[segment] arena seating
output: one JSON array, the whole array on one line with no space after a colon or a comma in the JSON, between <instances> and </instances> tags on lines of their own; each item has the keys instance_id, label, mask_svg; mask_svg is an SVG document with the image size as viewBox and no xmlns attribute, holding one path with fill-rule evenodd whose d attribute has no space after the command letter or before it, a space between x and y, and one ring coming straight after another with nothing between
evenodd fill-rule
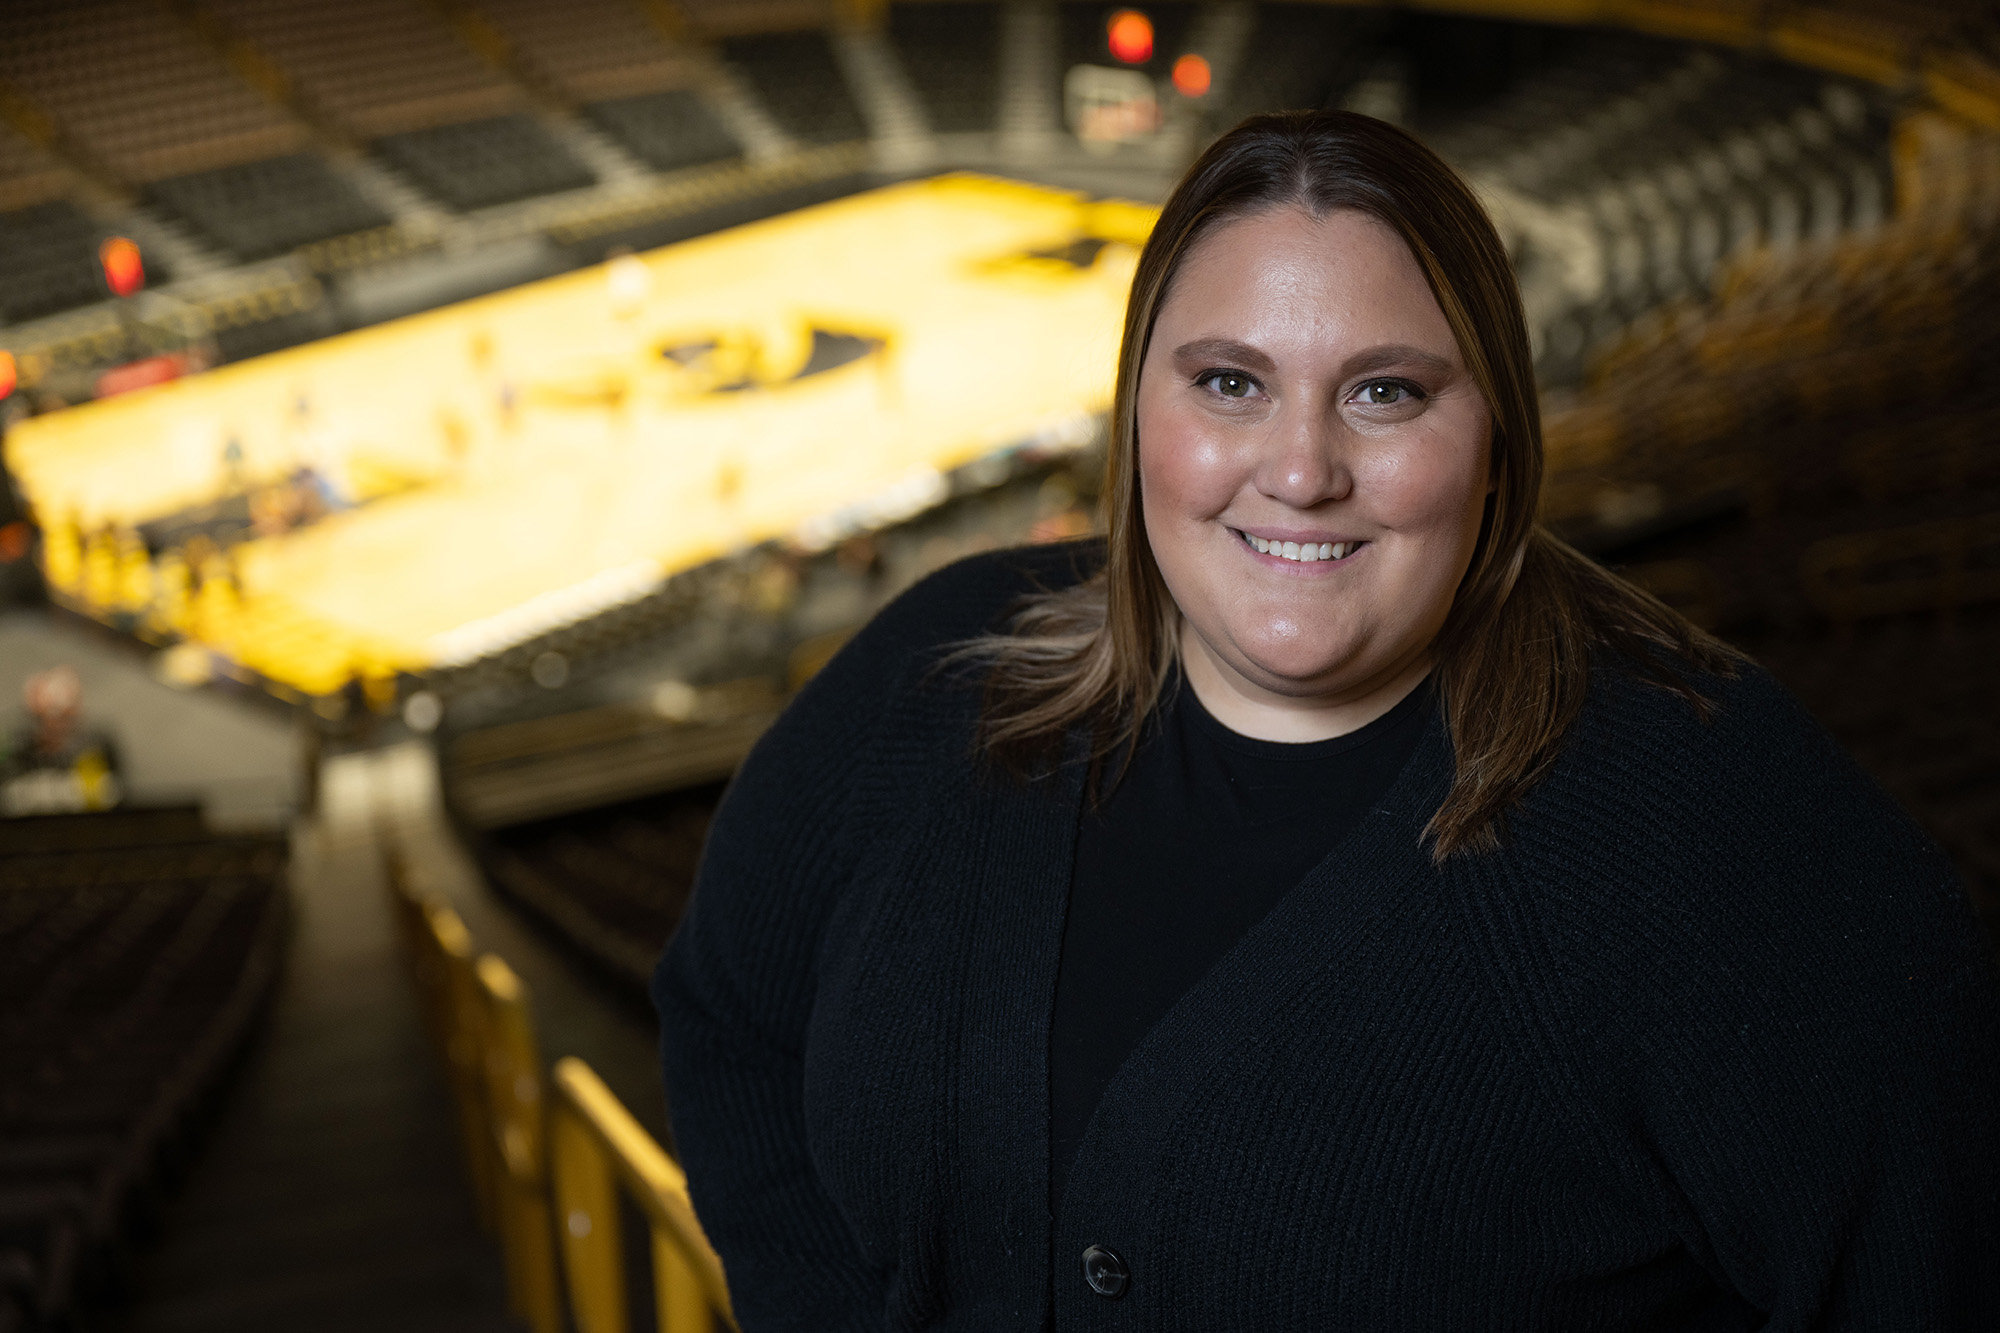
<instances>
[{"instance_id":1,"label":"arena seating","mask_svg":"<svg viewBox=\"0 0 2000 1333\"><path fill-rule=\"evenodd\" d=\"M114 1285L121 1242L172 1176L178 1153L201 1127L202 1111L269 994L283 948L285 921L282 840L212 835L192 809L31 818L0 822L0 1328L77 1328L90 1301Z\"/></svg>"},{"instance_id":2,"label":"arena seating","mask_svg":"<svg viewBox=\"0 0 2000 1333\"><path fill-rule=\"evenodd\" d=\"M336 173L316 154L300 153L175 177L152 184L148 196L168 212L190 223L236 257L249 261L287 252L301 245L389 224L389 216Z\"/></svg>"},{"instance_id":3,"label":"arena seating","mask_svg":"<svg viewBox=\"0 0 2000 1333\"><path fill-rule=\"evenodd\" d=\"M98 267L97 248L101 233L97 225L66 200L55 200L0 214L0 271L8 276L0 288L0 321L24 320L102 299L106 294Z\"/></svg>"},{"instance_id":4,"label":"arena seating","mask_svg":"<svg viewBox=\"0 0 2000 1333\"><path fill-rule=\"evenodd\" d=\"M66 194L70 182L69 173L45 149L23 137L0 121L0 212L16 211L56 199Z\"/></svg>"},{"instance_id":5,"label":"arena seating","mask_svg":"<svg viewBox=\"0 0 2000 1333\"><path fill-rule=\"evenodd\" d=\"M555 92L566 104L581 108L597 124L648 165L665 171L736 157L741 149L698 91L705 72L703 56L672 42L633 5L617 0L584 0L557 8L531 0L484 0L481 10L508 41L515 60L531 80Z\"/></svg>"},{"instance_id":6,"label":"arena seating","mask_svg":"<svg viewBox=\"0 0 2000 1333\"><path fill-rule=\"evenodd\" d=\"M718 44L725 59L744 73L779 125L796 139L809 143L835 143L867 137L864 123L836 61L825 31L764 33L725 38Z\"/></svg>"},{"instance_id":7,"label":"arena seating","mask_svg":"<svg viewBox=\"0 0 2000 1333\"><path fill-rule=\"evenodd\" d=\"M947 133L992 131L997 117L998 73L996 56L1000 43L1000 5L979 0L938 0L934 3L891 5L887 21L889 37L901 54L902 62L937 131Z\"/></svg>"},{"instance_id":8,"label":"arena seating","mask_svg":"<svg viewBox=\"0 0 2000 1333\"><path fill-rule=\"evenodd\" d=\"M294 82L297 97L354 141L367 142L388 134L501 114L518 109L523 100L520 91L461 42L430 7L391 0L357 0L337 6L303 5L287 0L214 0L213 8L233 29L268 57Z\"/></svg>"},{"instance_id":9,"label":"arena seating","mask_svg":"<svg viewBox=\"0 0 2000 1333\"><path fill-rule=\"evenodd\" d=\"M469 210L562 190L580 188L594 182L594 175L571 155L542 125L526 115L517 114L406 131L381 137L374 145L381 156L424 184L429 191L455 209Z\"/></svg>"},{"instance_id":10,"label":"arena seating","mask_svg":"<svg viewBox=\"0 0 2000 1333\"><path fill-rule=\"evenodd\" d=\"M76 151L114 179L131 185L294 151L307 140L305 128L257 92L164 7L135 0L17 0L9 5L5 40L0 42L0 76L56 122Z\"/></svg>"},{"instance_id":11,"label":"arena seating","mask_svg":"<svg viewBox=\"0 0 2000 1333\"><path fill-rule=\"evenodd\" d=\"M1670 304L1593 357L1584 391L1546 416L1550 466L1543 511L1562 531L1604 553L1660 596L1744 645L1798 692L1815 714L1951 852L1981 909L2000 931L2000 702L1988 680L2000 614L2000 397L1989 373L2000 344L1990 313L2000 299L2000 141L1918 117L1904 123L1895 163L1901 216L1874 231L1746 252L1726 267L1712 299Z\"/></svg>"},{"instance_id":12,"label":"arena seating","mask_svg":"<svg viewBox=\"0 0 2000 1333\"><path fill-rule=\"evenodd\" d=\"M741 147L700 95L690 89L671 89L663 91L597 101L586 108L593 120L647 164L659 170L673 170L738 157Z\"/></svg>"},{"instance_id":13,"label":"arena seating","mask_svg":"<svg viewBox=\"0 0 2000 1333\"><path fill-rule=\"evenodd\" d=\"M484 841L480 858L494 885L550 923L612 975L641 991L686 904L702 844L720 789L706 786L494 831Z\"/></svg>"},{"instance_id":14,"label":"arena seating","mask_svg":"<svg viewBox=\"0 0 2000 1333\"><path fill-rule=\"evenodd\" d=\"M509 45L513 58L534 77L574 106L686 87L698 74L699 62L691 50L669 43L658 27L647 21L639 7L620 0L574 0L557 7L535 0L480 0L479 11L491 20Z\"/></svg>"}]
</instances>

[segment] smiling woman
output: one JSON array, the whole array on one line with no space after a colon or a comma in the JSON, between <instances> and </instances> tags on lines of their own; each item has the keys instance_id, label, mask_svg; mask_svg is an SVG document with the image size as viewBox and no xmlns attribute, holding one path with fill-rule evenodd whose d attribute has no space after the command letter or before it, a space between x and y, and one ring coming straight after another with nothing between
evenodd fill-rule
<instances>
[{"instance_id":1,"label":"smiling woman","mask_svg":"<svg viewBox=\"0 0 2000 1333\"><path fill-rule=\"evenodd\" d=\"M1761 670L1536 526L1542 446L1526 336L1506 255L1469 189L1409 134L1351 113L1296 113L1248 120L1205 152L1169 200L1136 268L1118 369L1101 541L974 557L913 588L838 653L759 743L718 810L690 908L654 980L676 1140L744 1329L1258 1330L2000 1327L2000 999L1990 954L1944 858Z\"/></svg>"}]
</instances>

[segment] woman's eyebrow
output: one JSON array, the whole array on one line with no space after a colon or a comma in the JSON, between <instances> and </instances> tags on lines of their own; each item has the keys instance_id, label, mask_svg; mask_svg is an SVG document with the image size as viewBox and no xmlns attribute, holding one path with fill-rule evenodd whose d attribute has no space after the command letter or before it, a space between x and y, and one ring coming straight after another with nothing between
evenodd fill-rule
<instances>
[{"instance_id":1,"label":"woman's eyebrow","mask_svg":"<svg viewBox=\"0 0 2000 1333\"><path fill-rule=\"evenodd\" d=\"M1173 358L1178 362L1222 363L1254 372L1270 373L1276 370L1276 364L1268 355L1249 345L1233 339L1217 337L1198 339L1183 344L1174 349Z\"/></svg>"},{"instance_id":2,"label":"woman's eyebrow","mask_svg":"<svg viewBox=\"0 0 2000 1333\"><path fill-rule=\"evenodd\" d=\"M1410 345L1390 344L1367 349L1349 358L1343 367L1343 378L1391 368L1412 367L1437 373L1447 373L1455 367L1452 361L1435 353Z\"/></svg>"}]
</instances>

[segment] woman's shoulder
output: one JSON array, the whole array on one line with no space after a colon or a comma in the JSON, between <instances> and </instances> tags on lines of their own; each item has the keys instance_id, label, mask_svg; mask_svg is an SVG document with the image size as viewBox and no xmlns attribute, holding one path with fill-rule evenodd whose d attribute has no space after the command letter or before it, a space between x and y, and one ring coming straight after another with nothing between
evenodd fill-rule
<instances>
[{"instance_id":1,"label":"woman's shoulder","mask_svg":"<svg viewBox=\"0 0 2000 1333\"><path fill-rule=\"evenodd\" d=\"M1557 772L1567 771L1570 786L1587 785L1609 799L1637 801L1647 814L1643 822L1664 831L1697 829L1709 841L1724 827L1764 821L1783 810L1789 827L1803 829L1866 817L1867 822L1913 827L1896 806L1783 685L1756 663L1744 659L1729 673L1703 670L1664 659L1658 664L1678 678L1697 698L1663 686L1657 675L1640 664L1616 658L1595 662L1585 707Z\"/></svg>"},{"instance_id":2,"label":"woman's shoulder","mask_svg":"<svg viewBox=\"0 0 2000 1333\"><path fill-rule=\"evenodd\" d=\"M1978 934L1956 874L1941 850L1769 672L1746 660L1734 674L1689 671L1682 677L1706 702L1705 708L1653 682L1632 665L1610 661L1595 667L1586 707L1563 753L1513 822L1523 853L1577 902L1637 924L1656 942L1682 928L1708 941L1717 960L1743 946L1755 952L1781 939L1868 941L1919 951L1959 947Z\"/></svg>"}]
</instances>

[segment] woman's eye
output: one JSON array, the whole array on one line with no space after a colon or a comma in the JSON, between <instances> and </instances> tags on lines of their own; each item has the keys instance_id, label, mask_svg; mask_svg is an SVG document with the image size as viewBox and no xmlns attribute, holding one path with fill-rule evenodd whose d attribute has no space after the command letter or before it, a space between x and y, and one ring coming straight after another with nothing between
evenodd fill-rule
<instances>
[{"instance_id":1,"label":"woman's eye","mask_svg":"<svg viewBox=\"0 0 2000 1333\"><path fill-rule=\"evenodd\" d=\"M1397 405L1417 400L1420 395L1411 385L1393 381L1374 381L1362 386L1357 396L1362 403L1375 406Z\"/></svg>"},{"instance_id":2,"label":"woman's eye","mask_svg":"<svg viewBox=\"0 0 2000 1333\"><path fill-rule=\"evenodd\" d=\"M1201 382L1223 396L1234 398L1248 397L1255 389L1254 381L1243 375L1224 372L1216 372L1205 376Z\"/></svg>"}]
</instances>

